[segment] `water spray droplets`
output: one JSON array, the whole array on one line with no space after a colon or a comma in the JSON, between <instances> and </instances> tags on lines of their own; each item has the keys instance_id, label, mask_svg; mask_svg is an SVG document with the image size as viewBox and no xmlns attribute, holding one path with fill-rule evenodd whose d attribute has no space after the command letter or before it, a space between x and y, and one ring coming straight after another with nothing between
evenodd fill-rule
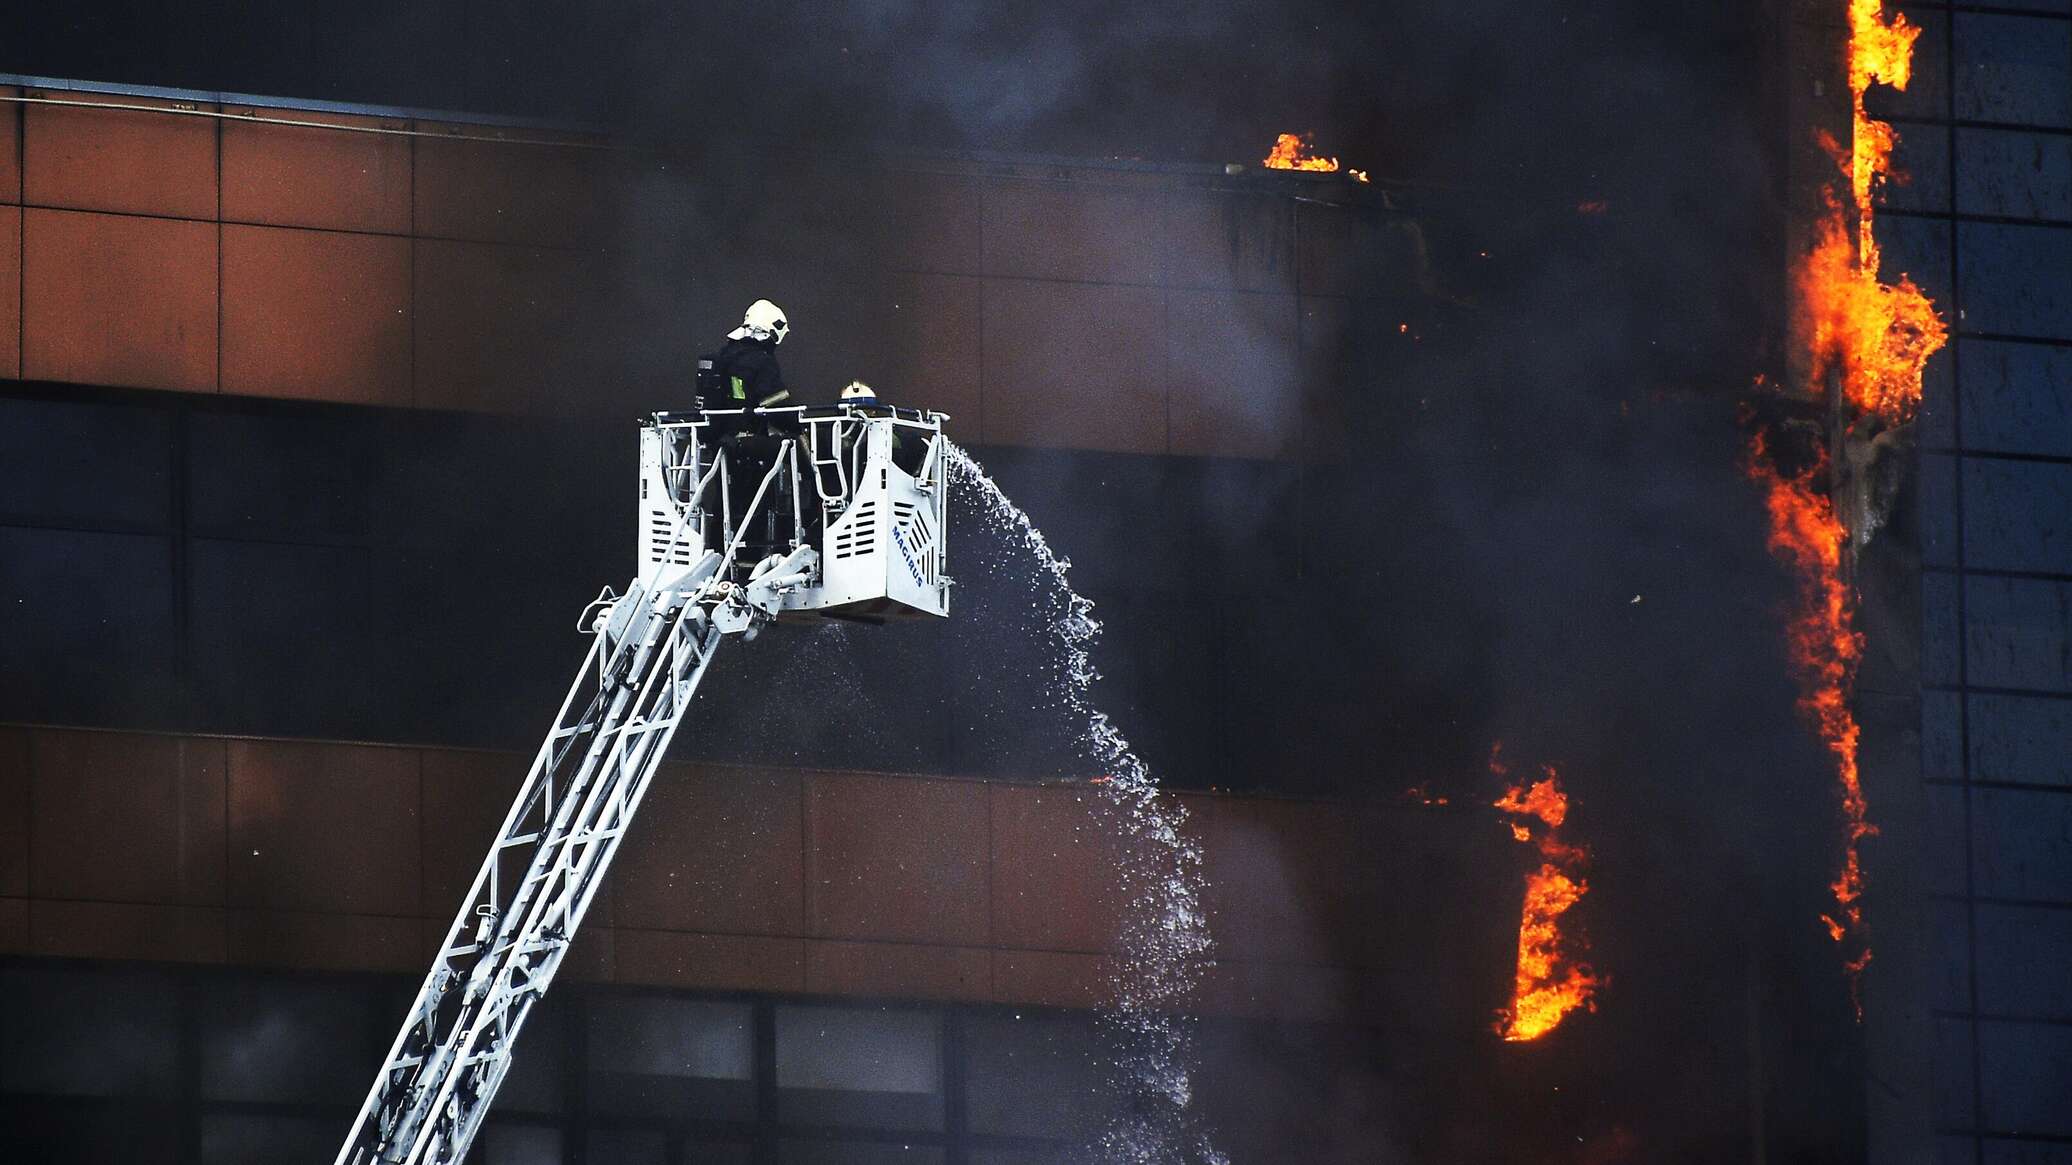
<instances>
[{"instance_id":1,"label":"water spray droplets","mask_svg":"<svg viewBox=\"0 0 2072 1165\"><path fill-rule=\"evenodd\" d=\"M1107 715L1092 704L1092 687L1100 676L1090 652L1102 629L1092 602L1074 591L1068 579L1069 561L1055 553L1041 531L962 448L946 441L952 484L974 493L983 506L975 516L1035 560L1040 584L1031 604L1046 626L1064 682L1055 698L1080 733L1079 746L1104 779L1095 785L1124 840L1118 874L1125 904L1120 947L1108 976L1113 1006L1101 1014L1112 1041L1120 1112L1097 1135L1092 1149L1100 1160L1141 1165L1225 1165L1227 1158L1215 1149L1199 1115L1192 1110L1193 1020L1185 1013L1212 947L1202 900L1201 850L1182 830L1188 815L1179 802L1160 797L1152 773Z\"/></svg>"}]
</instances>

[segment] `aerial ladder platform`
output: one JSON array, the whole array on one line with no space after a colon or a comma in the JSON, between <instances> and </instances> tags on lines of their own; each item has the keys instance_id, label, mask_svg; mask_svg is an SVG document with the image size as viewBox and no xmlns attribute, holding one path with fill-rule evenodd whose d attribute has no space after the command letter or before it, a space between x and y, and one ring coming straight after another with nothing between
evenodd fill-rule
<instances>
[{"instance_id":1,"label":"aerial ladder platform","mask_svg":"<svg viewBox=\"0 0 2072 1165\"><path fill-rule=\"evenodd\" d=\"M943 573L947 495L944 415L869 404L655 414L640 424L638 572L622 596L606 589L578 619L591 646L336 1158L336 1165L429 1165L462 1161L510 1068L523 1024L551 984L715 654L728 635L751 639L771 623L833 618L877 622L947 616L951 580Z\"/></svg>"}]
</instances>

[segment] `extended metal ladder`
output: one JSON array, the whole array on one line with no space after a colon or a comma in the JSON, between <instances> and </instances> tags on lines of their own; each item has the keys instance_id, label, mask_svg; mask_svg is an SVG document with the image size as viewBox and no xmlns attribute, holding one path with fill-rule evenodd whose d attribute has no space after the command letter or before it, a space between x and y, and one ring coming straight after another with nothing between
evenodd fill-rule
<instances>
[{"instance_id":1,"label":"extended metal ladder","mask_svg":"<svg viewBox=\"0 0 2072 1165\"><path fill-rule=\"evenodd\" d=\"M843 543L840 569L827 571L818 547L806 543L798 440L781 440L737 520L730 507L728 454L703 435L709 419L659 414L642 426L641 487L641 571L625 596L601 595L580 620L595 639L336 1159L336 1165L450 1165L463 1159L508 1071L521 1027L550 984L722 638L733 633L748 639L779 618L946 616L949 582L941 572L942 472L940 458L929 458L920 479L891 463L892 430L898 426L939 439L941 415L845 407L770 411L836 449L844 426L856 427L875 472L841 477L846 492L864 478L906 525L878 521L861 534L822 530L822 538ZM792 539L752 565L738 561L757 516L772 526L788 504Z\"/></svg>"},{"instance_id":2,"label":"extended metal ladder","mask_svg":"<svg viewBox=\"0 0 2072 1165\"><path fill-rule=\"evenodd\" d=\"M611 605L592 647L384 1062L337 1161L339 1165L415 1165L458 1161L472 1141L510 1065L519 1030L550 984L601 883L627 825L640 805L688 703L725 633L708 606L721 556L710 553L668 589L650 593L639 584Z\"/></svg>"}]
</instances>

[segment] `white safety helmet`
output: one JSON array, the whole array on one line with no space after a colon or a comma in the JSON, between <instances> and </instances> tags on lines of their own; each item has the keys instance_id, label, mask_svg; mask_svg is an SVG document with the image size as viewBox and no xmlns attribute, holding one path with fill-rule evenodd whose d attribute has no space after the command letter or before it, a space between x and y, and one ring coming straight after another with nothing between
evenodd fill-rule
<instances>
[{"instance_id":1,"label":"white safety helmet","mask_svg":"<svg viewBox=\"0 0 2072 1165\"><path fill-rule=\"evenodd\" d=\"M729 334L729 339L748 339L767 340L775 344L781 344L788 331L788 320L783 311L768 299L758 299L747 308L741 326Z\"/></svg>"},{"instance_id":2,"label":"white safety helmet","mask_svg":"<svg viewBox=\"0 0 2072 1165\"><path fill-rule=\"evenodd\" d=\"M877 399L874 389L869 385L859 380L853 380L841 390L840 399L844 402L862 404L877 404Z\"/></svg>"}]
</instances>

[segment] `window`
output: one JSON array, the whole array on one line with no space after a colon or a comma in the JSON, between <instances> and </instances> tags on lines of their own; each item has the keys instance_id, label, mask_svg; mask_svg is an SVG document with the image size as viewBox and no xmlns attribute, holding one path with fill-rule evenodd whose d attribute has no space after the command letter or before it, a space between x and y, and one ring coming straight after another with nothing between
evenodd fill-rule
<instances>
[{"instance_id":1,"label":"window","mask_svg":"<svg viewBox=\"0 0 2072 1165\"><path fill-rule=\"evenodd\" d=\"M749 1120L754 1116L752 1007L748 1004L649 997L607 997L593 1001L589 1010L588 1047L590 1108L599 1113L681 1119Z\"/></svg>"},{"instance_id":2,"label":"window","mask_svg":"<svg viewBox=\"0 0 2072 1165\"><path fill-rule=\"evenodd\" d=\"M942 1125L940 1014L933 1011L898 1009L869 1010L804 1006L779 1006L776 1010L776 1075L779 1092L779 1119L787 1124L842 1125L906 1129L939 1129Z\"/></svg>"}]
</instances>

